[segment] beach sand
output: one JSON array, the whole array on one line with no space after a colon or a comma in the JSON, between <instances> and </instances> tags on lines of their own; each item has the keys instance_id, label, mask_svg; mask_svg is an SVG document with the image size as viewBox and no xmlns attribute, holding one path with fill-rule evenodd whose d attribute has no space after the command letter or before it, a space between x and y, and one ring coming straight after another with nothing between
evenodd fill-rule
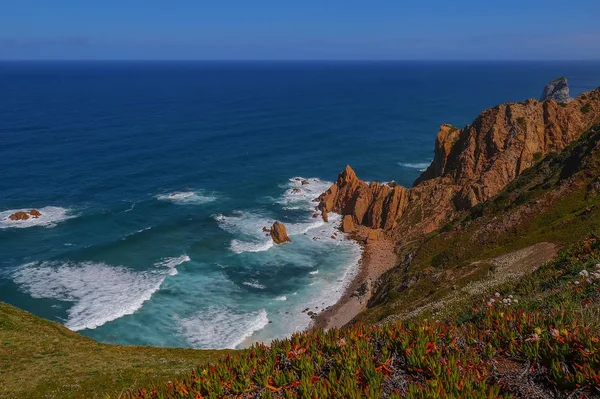
<instances>
[{"instance_id":1,"label":"beach sand","mask_svg":"<svg viewBox=\"0 0 600 399\"><path fill-rule=\"evenodd\" d=\"M357 232L351 236L364 247L357 275L348 287L339 302L319 314L310 328L320 328L327 329L343 327L362 311L366 309L366 305L372 294L372 287L382 274L393 267L398 263L397 256L394 252L394 242L380 231L372 230L361 226ZM354 295L359 291L362 295Z\"/></svg>"}]
</instances>

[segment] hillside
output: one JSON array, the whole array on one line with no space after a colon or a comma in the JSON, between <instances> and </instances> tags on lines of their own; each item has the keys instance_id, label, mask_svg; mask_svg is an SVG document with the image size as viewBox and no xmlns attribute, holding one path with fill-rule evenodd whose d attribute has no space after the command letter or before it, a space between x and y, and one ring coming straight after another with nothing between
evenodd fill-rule
<instances>
[{"instance_id":1,"label":"hillside","mask_svg":"<svg viewBox=\"0 0 600 399\"><path fill-rule=\"evenodd\" d=\"M187 374L196 364L217 359L232 351L201 351L189 349L180 349L126 346L102 344L73 332L62 325L39 318L29 313L0 302L0 398L14 399L53 398L105 398L106 393L116 398L125 390L149 383L165 382L172 378Z\"/></svg>"},{"instance_id":2,"label":"hillside","mask_svg":"<svg viewBox=\"0 0 600 399\"><path fill-rule=\"evenodd\" d=\"M368 397L407 398L539 398L594 397L600 394L600 238L592 233L600 229L600 126L593 126L559 152L551 152L496 195L463 213L440 229L397 248L401 263L382 277L368 308L347 329L317 330L268 345L256 345L246 353L234 356L210 366L201 366L188 378L166 386L153 384L146 389L128 394L130 398L306 397L331 398Z\"/></svg>"},{"instance_id":3,"label":"hillside","mask_svg":"<svg viewBox=\"0 0 600 399\"><path fill-rule=\"evenodd\" d=\"M433 165L409 188L360 180L349 166L321 198L321 212L335 211L344 215L342 230L351 232L369 248L371 241L388 240L398 262L369 288L366 309L343 329L309 331L268 345L258 344L247 350L226 352L104 345L5 304L0 305L0 397L100 397L140 399L187 398L401 398L600 398L600 88L565 104L548 101L504 104L486 111L462 130L444 124L439 132Z\"/></svg>"}]
</instances>

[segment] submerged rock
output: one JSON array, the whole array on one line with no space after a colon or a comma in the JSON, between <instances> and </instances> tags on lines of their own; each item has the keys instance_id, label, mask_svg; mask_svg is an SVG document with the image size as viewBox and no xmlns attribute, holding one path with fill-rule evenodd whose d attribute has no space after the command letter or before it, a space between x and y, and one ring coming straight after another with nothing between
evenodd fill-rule
<instances>
[{"instance_id":1,"label":"submerged rock","mask_svg":"<svg viewBox=\"0 0 600 399\"><path fill-rule=\"evenodd\" d=\"M277 221L272 225L272 226L270 230L270 234L273 240L276 244L280 244L286 242L291 242L291 240L287 234L285 226L281 223Z\"/></svg>"},{"instance_id":2,"label":"submerged rock","mask_svg":"<svg viewBox=\"0 0 600 399\"><path fill-rule=\"evenodd\" d=\"M551 100L555 101L559 103L568 103L574 99L569 95L569 89L567 80L564 76L550 81L544 88L540 101L544 101Z\"/></svg>"}]
</instances>

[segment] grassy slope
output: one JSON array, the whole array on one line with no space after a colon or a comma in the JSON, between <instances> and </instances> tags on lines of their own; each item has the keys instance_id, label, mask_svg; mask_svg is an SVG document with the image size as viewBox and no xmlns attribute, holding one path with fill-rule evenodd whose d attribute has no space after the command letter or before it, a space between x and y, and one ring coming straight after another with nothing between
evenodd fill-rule
<instances>
[{"instance_id":1,"label":"grassy slope","mask_svg":"<svg viewBox=\"0 0 600 399\"><path fill-rule=\"evenodd\" d=\"M0 302L0 398L104 398L107 392L117 398L121 391L156 381L167 381L188 372L197 365L220 357L230 351L217 351L125 346L102 344L71 331L59 324L44 320L6 304Z\"/></svg>"},{"instance_id":2,"label":"grassy slope","mask_svg":"<svg viewBox=\"0 0 600 399\"><path fill-rule=\"evenodd\" d=\"M480 296L465 304L461 312L450 314L438 321L418 320L372 325L364 324L341 330L334 329L325 333L321 330L296 335L268 346L259 345L208 367L201 366L192 374L171 384L152 384L145 389L125 394L126 399L223 398L380 398L400 399L517 398L530 399L555 398L595 398L600 396L600 251L600 236L593 235L561 252L559 256L530 275L498 289L498 295ZM579 275L589 270L589 279Z\"/></svg>"},{"instance_id":3,"label":"grassy slope","mask_svg":"<svg viewBox=\"0 0 600 399\"><path fill-rule=\"evenodd\" d=\"M356 319L360 322L379 322L392 315L409 314L424 304L456 297L476 281L488 279L494 272L489 259L536 243L549 242L564 246L581 240L591 232L600 228L600 194L592 188L600 189L600 126L596 126L581 138L559 153L551 154L523 174L497 196L478 206L418 242L413 242L397 250L406 261L391 270L381 279L384 283L379 287L369 304L369 309Z\"/></svg>"},{"instance_id":4,"label":"grassy slope","mask_svg":"<svg viewBox=\"0 0 600 399\"><path fill-rule=\"evenodd\" d=\"M504 308L483 306L481 295L463 297L442 315L435 315L441 322L397 323L390 327L364 327L301 335L275 343L273 347L259 346L218 363L216 367L198 369L198 373L170 385L163 384L193 366L218 357L220 352L104 345L82 337L54 323L43 321L25 312L0 303L0 397L101 397L106 393L118 398L122 389L137 386L157 387L169 397L194 397L197 392L260 393L265 397L292 397L304 393L310 398L315 392L321 397L349 397L350 392L372 397L399 392L415 398L436 397L442 387L447 395L451 390L459 397L494 397L498 394L520 397L536 397L532 392L547 394L556 389L582 392L586 394L600 394L600 348L598 336L600 317L600 293L597 280L580 289L573 284L579 271L592 268L600 259L600 238L584 238L600 228L600 129L596 128L561 153L550 155L510 185L505 191L422 240L399 250L411 260L390 271L360 321L377 322L391 315L407 313L423 303L448 298L476 280L484 280L495 272L487 261L493 257L543 241L553 242L563 247L576 246L530 276L493 288L502 292L503 297L513 294L519 298L521 304ZM159 397L152 389L139 392L139 397ZM464 342L459 349L450 339L451 335L461 337ZM434 366L443 361L451 365L441 373ZM535 344L540 337L549 343L542 346ZM421 321L430 315L426 312L415 317Z\"/></svg>"}]
</instances>

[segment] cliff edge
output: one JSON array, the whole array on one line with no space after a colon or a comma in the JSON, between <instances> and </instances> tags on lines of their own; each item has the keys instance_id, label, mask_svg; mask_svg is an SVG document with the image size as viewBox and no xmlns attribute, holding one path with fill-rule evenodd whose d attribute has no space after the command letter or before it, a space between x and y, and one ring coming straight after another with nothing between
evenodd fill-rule
<instances>
[{"instance_id":1,"label":"cliff edge","mask_svg":"<svg viewBox=\"0 0 600 399\"><path fill-rule=\"evenodd\" d=\"M350 166L346 166L332 186L319 197L321 208L352 217L354 224L374 229L381 229L400 239L407 239L433 231L461 212L487 200L498 193L525 170L549 153L561 150L600 120L600 88L583 94L568 103L559 103L552 99L541 102L533 99L518 103L507 103L485 110L469 125L461 129L448 124L442 125L436 139L433 162L414 183L412 188L406 188L395 184L367 183L359 179Z\"/></svg>"}]
</instances>

